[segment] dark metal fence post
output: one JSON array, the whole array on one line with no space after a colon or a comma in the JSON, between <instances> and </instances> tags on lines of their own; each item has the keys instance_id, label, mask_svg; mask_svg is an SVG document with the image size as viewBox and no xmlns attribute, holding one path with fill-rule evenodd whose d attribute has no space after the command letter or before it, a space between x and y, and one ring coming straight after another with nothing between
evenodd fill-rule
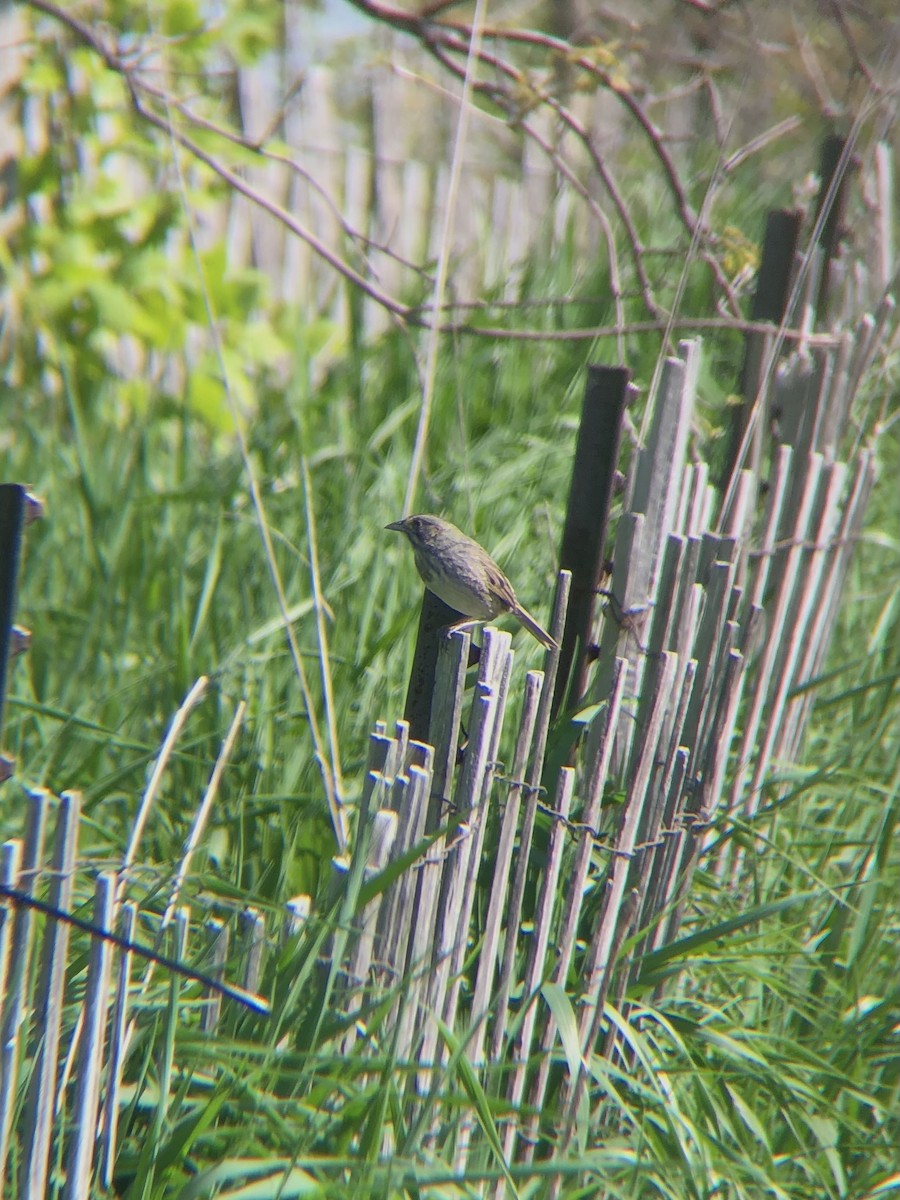
<instances>
[{"instance_id":1,"label":"dark metal fence post","mask_svg":"<svg viewBox=\"0 0 900 1200\"><path fill-rule=\"evenodd\" d=\"M780 209L769 212L767 218L761 259L750 315L753 322L769 322L777 329L785 318L796 270L796 256L804 215L800 210ZM738 462L751 412L758 396L767 394L762 375L765 367L767 349L771 346L774 333L750 332L746 338L739 388L742 401L733 411L731 433L726 468L722 477L726 483L741 466L759 470L765 422L762 418L757 421L755 434L742 462Z\"/></svg>"},{"instance_id":2,"label":"dark metal fence post","mask_svg":"<svg viewBox=\"0 0 900 1200\"><path fill-rule=\"evenodd\" d=\"M2 734L10 653L21 545L27 502L26 488L17 484L0 484L0 736Z\"/></svg>"},{"instance_id":3,"label":"dark metal fence post","mask_svg":"<svg viewBox=\"0 0 900 1200\"><path fill-rule=\"evenodd\" d=\"M560 553L560 568L572 571L572 583L552 710L553 716L559 711L568 694L577 699L584 694L589 660L588 653L597 591L603 566L606 533L618 459L622 423L631 373L624 367L590 366L588 372Z\"/></svg>"},{"instance_id":4,"label":"dark metal fence post","mask_svg":"<svg viewBox=\"0 0 900 1200\"><path fill-rule=\"evenodd\" d=\"M426 589L423 595L414 659L410 674L404 715L410 726L410 739L414 741L428 741L436 669L440 639L443 635L442 630L462 619L462 615Z\"/></svg>"},{"instance_id":5,"label":"dark metal fence post","mask_svg":"<svg viewBox=\"0 0 900 1200\"><path fill-rule=\"evenodd\" d=\"M819 234L818 243L822 253L821 270L816 301L816 320L821 328L826 319L830 294L832 264L838 252L844 231L848 190L852 169L857 163L846 155L846 139L836 134L830 134L823 142L819 167L820 185L816 209L817 220L826 205L825 217Z\"/></svg>"}]
</instances>

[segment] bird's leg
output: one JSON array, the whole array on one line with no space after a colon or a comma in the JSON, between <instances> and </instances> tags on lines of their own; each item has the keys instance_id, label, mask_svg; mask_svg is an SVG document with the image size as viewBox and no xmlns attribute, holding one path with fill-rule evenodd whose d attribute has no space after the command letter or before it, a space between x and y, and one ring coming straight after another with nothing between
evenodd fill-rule
<instances>
[{"instance_id":1,"label":"bird's leg","mask_svg":"<svg viewBox=\"0 0 900 1200\"><path fill-rule=\"evenodd\" d=\"M482 620L468 618L464 618L443 628L444 635L448 637L454 632L472 628L484 624Z\"/></svg>"}]
</instances>

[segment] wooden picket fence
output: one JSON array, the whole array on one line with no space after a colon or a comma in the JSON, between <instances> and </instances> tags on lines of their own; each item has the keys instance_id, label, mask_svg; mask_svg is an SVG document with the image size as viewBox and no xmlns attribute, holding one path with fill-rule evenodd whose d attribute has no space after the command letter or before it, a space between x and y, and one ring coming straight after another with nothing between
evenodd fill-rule
<instances>
[{"instance_id":1,"label":"wooden picket fence","mask_svg":"<svg viewBox=\"0 0 900 1200\"><path fill-rule=\"evenodd\" d=\"M330 1003L348 1019L338 1040L342 1053L367 1054L367 1015L380 997L392 1005L387 1023L397 1061L410 1064L409 1103L426 1103L434 1070L449 1055L441 1027L454 1031L484 1089L503 1100L502 1149L508 1161L530 1162L539 1141L554 1049L561 1042L569 1068L553 1100L556 1142L572 1130L591 1053L628 1056L608 1015L622 1007L629 984L652 976L653 957L679 937L692 876L713 825L750 820L800 746L812 701L806 686L821 671L873 480L873 448L861 444L842 462L851 406L893 305L849 335L797 351L775 371L759 412L778 410L781 440L756 471L742 471L724 499L710 482L707 466L686 459L695 400L699 343L686 342L661 371L647 442L635 458L615 541L614 568L588 692L580 704L581 743L561 747L551 713L559 650L547 651L544 668L517 682L510 634L485 628L476 683L467 700L468 630L442 639L427 743L410 741L406 722L375 728L351 850L336 864L332 893L371 888L326 948L341 968ZM31 898L46 909L71 910L80 814L78 794L54 798L33 792L22 838L2 846L0 868L7 906L0 906L0 1180L14 1159L22 1197L43 1197L54 1159L66 1161L61 1197L87 1197L93 1176L108 1187L114 1166L121 1087L139 999L156 967L134 979L136 907L125 899L126 872L98 875L92 922L124 939L118 946L95 935L84 974L82 1014L68 1045L63 1044L63 998L71 970L68 923L45 919L39 949ZM261 955L274 932L254 913L242 915L233 947L229 925L205 920L209 954L200 1027L214 1037L222 1003L246 1002L260 1011ZM176 901L184 863L160 926L171 926L170 959L184 961L191 917ZM460 1172L485 1135L472 1108L459 1123L454 1160ZM724 881L741 879L742 857L727 837L709 865ZM550 630L561 640L570 580L560 574ZM314 901L301 895L289 906L286 933L302 931ZM52 854L45 860L45 831L51 806L58 809ZM239 984L222 980L237 962L244 965ZM487 879L487 906L473 905Z\"/></svg>"},{"instance_id":2,"label":"wooden picket fence","mask_svg":"<svg viewBox=\"0 0 900 1200\"><path fill-rule=\"evenodd\" d=\"M760 478L746 470L724 510L704 465L684 462L695 396L698 343L689 343L664 366L653 429L633 468L629 501L618 525L611 605L601 628L599 661L585 709L584 752L547 779L551 700L558 651L547 651L545 671L526 674L511 763L501 769L497 753L510 696L513 660L509 634L486 629L478 676L464 723L468 731L462 765L457 767L469 634L455 634L442 646L429 745L408 742L405 725L374 732L365 806L376 809L368 867L376 873L442 827L414 877L407 871L370 904L349 973L359 991L406 978L398 1037L400 1057L427 1068L440 1058L438 1018L458 1035L483 1082L503 1080L498 1092L514 1115L506 1121L502 1148L508 1160L530 1161L539 1137L554 1046L562 1040L570 1065L561 1103L553 1103L554 1144L559 1150L559 1121L570 1133L586 1082L585 1064L603 1038L608 1057L622 1050L606 1017L657 952L677 939L693 873L711 825L752 818L779 762L789 763L799 747L812 702L804 687L820 673L874 477L872 450L860 447L849 463L835 457L871 345L873 326L865 321L858 336L789 360L776 383L784 439L773 454L765 502L759 503ZM742 861L727 838L711 866L722 878L739 878ZM482 920L473 927L472 906L479 874L490 877L490 899ZM551 631L561 636L569 579L560 576ZM464 1123L457 1147L457 1168L464 1171L473 1125ZM507 1013L516 995L515 1034L510 1038ZM624 962L618 948L641 932ZM607 804L604 797L621 789L624 803ZM489 859L485 859L486 832L495 824ZM565 1023L565 1014L576 1014L577 1036Z\"/></svg>"},{"instance_id":3,"label":"wooden picket fence","mask_svg":"<svg viewBox=\"0 0 900 1200\"><path fill-rule=\"evenodd\" d=\"M343 258L349 229L383 290L399 298L420 293L424 266L437 256L448 193L457 100L445 95L445 86L422 86L436 75L431 58L397 35L388 35L373 64L362 54L353 69L325 67L316 62L303 72L303 83L285 103L284 82L297 76L295 61L307 59L309 28L318 18L307 8L290 0L285 21L287 44L254 67L235 66L232 83L240 122L233 135L251 142L281 129L290 150L240 165L240 174L272 205L291 215L315 240ZM472 129L466 168L466 203L457 207L452 234L454 296L460 303L480 301L488 290L497 299L515 299L521 274L535 254L549 256L569 235L589 258L594 256L603 234L588 205L574 203L550 157L528 138L512 154L509 131L481 121ZM211 201L197 230L202 245L226 245L229 268L256 267L266 275L273 296L319 317L327 313L343 328L349 316L346 289L337 285L333 266L259 204L232 190L224 199ZM53 137L53 108L33 91L25 104L14 89L26 70L31 18L26 8L0 8L0 166L22 154L39 154ZM365 336L371 337L391 327L391 314L360 296ZM554 144L554 117L550 111L530 116L545 145ZM139 197L152 186L140 171L119 163L119 169ZM369 100L348 120L347 87L363 87ZM620 137L623 120L606 111L602 119L607 138ZM90 92L91 83L70 63L69 87ZM88 179L100 169L85 144L80 169ZM587 170L584 155L570 154L570 171ZM227 139L216 151L230 161ZM416 121L398 120L398 115L412 112Z\"/></svg>"}]
</instances>

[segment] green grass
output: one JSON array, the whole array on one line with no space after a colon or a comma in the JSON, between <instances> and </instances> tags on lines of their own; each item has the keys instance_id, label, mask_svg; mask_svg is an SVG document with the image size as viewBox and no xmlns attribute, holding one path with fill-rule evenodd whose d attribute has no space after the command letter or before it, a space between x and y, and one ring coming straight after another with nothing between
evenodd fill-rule
<instances>
[{"instance_id":1,"label":"green grass","mask_svg":"<svg viewBox=\"0 0 900 1200\"><path fill-rule=\"evenodd\" d=\"M274 918L288 895L321 894L333 847L309 733L238 458L229 439L167 402L135 411L112 380L92 395L26 399L31 411L5 455L5 478L28 480L47 502L48 518L28 531L19 616L34 632L34 649L13 670L6 744L18 758L18 778L3 793L5 830L17 835L23 783L83 789L88 819L79 857L82 895L93 867L121 856L147 774L172 714L199 673L212 677L210 693L188 720L142 843L134 895L160 904L235 704L246 698L249 713L187 890L201 905L253 903ZM896 546L887 535L892 504L879 488L832 657L834 666L801 763L789 768L753 827L721 830L747 847L749 871L733 896L700 870L691 901L684 945L637 984L627 1033L635 1056L630 1066L597 1060L596 1088L607 1097L603 1130L586 1120L564 1161L555 1156L553 1111L543 1121L541 1151L575 1183L585 1171L613 1195L704 1195L864 1196L888 1175L897 1131L895 920L891 898L897 882L896 607L890 609ZM213 1041L197 1035L187 1008L167 1013L166 981L159 975L141 1008L120 1171L135 1195L201 1194L206 1169L235 1186L251 1161L295 1182L318 1177L329 1194L390 1195L415 1178L423 1189L447 1186L455 1113L468 1088L461 1061L437 1082L432 1114L443 1133L430 1148L427 1125L404 1126L402 1094L405 1066L393 1061L382 1009L368 1015L372 1045L346 1058L335 1053L341 1010L324 1011L326 991L315 957L332 920L327 905L304 939L271 958L264 989L275 1001L269 1022L231 1010ZM339 741L348 801L358 795L369 727L401 715L419 588L403 546L381 530L399 512L413 429L414 380L393 369L380 391L375 377L351 417L340 370L315 391L267 390L248 432L289 604L300 606L297 634L321 719L318 655L311 615L307 521L296 441L310 469L323 593L335 617L329 631ZM548 596L580 389L578 351L567 364L536 349L529 374L520 347L489 347L459 342L441 375L423 505L450 513L495 549L538 612ZM159 1098L160 1046L174 1035L178 1084ZM487 1152L473 1162L470 1186L499 1169ZM541 1172L512 1168L522 1195L532 1194ZM388 1127L398 1148L390 1165L380 1157ZM377 433L404 404L408 412L386 438ZM152 1154L142 1132L153 1121L160 1137ZM665 979L663 999L647 990Z\"/></svg>"}]
</instances>

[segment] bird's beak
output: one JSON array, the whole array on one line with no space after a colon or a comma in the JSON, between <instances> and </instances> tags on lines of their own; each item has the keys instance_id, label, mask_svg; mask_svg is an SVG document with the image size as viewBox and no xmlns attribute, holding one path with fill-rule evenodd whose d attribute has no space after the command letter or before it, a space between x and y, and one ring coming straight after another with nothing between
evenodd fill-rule
<instances>
[{"instance_id":1,"label":"bird's beak","mask_svg":"<svg viewBox=\"0 0 900 1200\"><path fill-rule=\"evenodd\" d=\"M402 519L391 523L385 526L385 529L394 531L405 532L405 523Z\"/></svg>"}]
</instances>

